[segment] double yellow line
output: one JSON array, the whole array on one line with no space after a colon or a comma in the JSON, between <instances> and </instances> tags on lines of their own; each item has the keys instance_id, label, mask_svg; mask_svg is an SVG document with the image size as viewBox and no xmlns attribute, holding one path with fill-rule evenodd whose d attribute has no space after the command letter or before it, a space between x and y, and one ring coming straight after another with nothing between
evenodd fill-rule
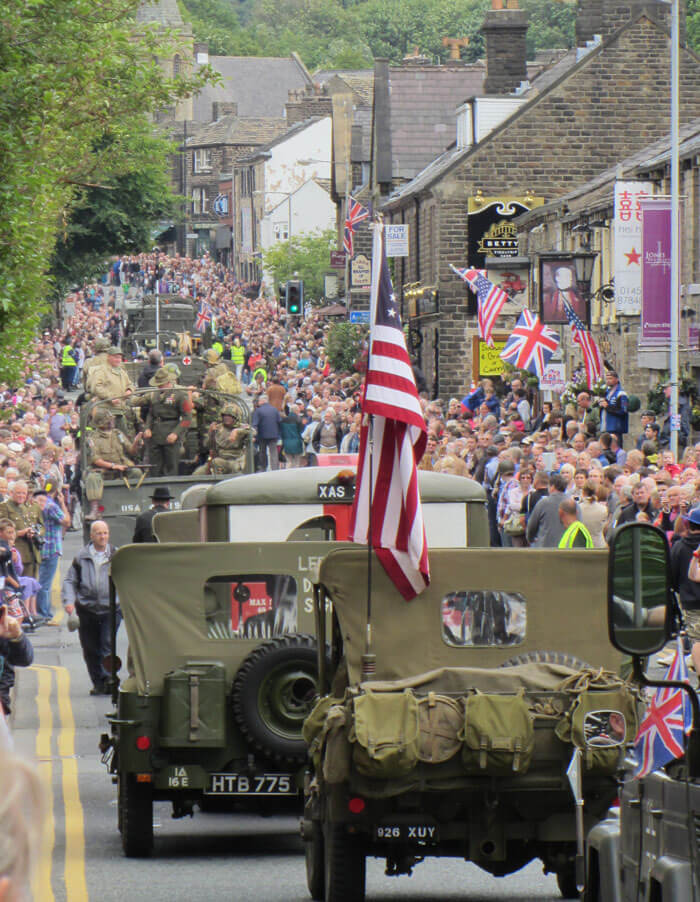
<instances>
[{"instance_id":1,"label":"double yellow line","mask_svg":"<svg viewBox=\"0 0 700 902\"><path fill-rule=\"evenodd\" d=\"M83 808L80 800L77 761L75 754L75 723L70 697L70 676L67 668L59 666L34 665L32 669L37 673L37 705L39 724L36 740L36 755L40 774L50 801L44 827L39 864L33 886L34 902L55 902L52 880L54 849L56 835L53 798L54 757L53 753L54 721L51 699L55 679L60 726L57 738L57 759L60 763L65 830L65 850L64 873L65 897L68 902L88 902L85 869L85 848Z\"/></svg>"}]
</instances>

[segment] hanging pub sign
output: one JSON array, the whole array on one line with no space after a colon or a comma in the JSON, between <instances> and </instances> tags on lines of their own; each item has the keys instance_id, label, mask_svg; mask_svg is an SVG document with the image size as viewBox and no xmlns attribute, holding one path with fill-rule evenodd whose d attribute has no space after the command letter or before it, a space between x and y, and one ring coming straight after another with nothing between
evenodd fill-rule
<instances>
[{"instance_id":1,"label":"hanging pub sign","mask_svg":"<svg viewBox=\"0 0 700 902\"><path fill-rule=\"evenodd\" d=\"M517 217L544 203L544 198L522 197L486 197L478 194L468 199L468 265L473 268L484 269L487 257L506 259L518 256L518 240L517 231L514 221Z\"/></svg>"}]
</instances>

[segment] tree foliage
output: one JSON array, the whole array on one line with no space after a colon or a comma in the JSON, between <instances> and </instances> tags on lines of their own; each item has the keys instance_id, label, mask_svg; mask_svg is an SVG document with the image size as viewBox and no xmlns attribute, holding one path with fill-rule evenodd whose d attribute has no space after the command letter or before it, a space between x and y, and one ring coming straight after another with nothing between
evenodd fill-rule
<instances>
[{"instance_id":1,"label":"tree foliage","mask_svg":"<svg viewBox=\"0 0 700 902\"><path fill-rule=\"evenodd\" d=\"M317 300L323 296L324 276L329 271L330 250L336 246L336 232L330 229L322 232L310 232L295 234L288 240L278 241L262 254L264 270L271 275L277 285L283 284L289 279L298 277L303 280L305 298Z\"/></svg>"},{"instance_id":2,"label":"tree foliage","mask_svg":"<svg viewBox=\"0 0 700 902\"><path fill-rule=\"evenodd\" d=\"M183 0L183 6L189 15L197 39L209 41L212 52L251 55L285 55L297 51L309 67L366 67L374 57L386 57L396 63L415 48L435 60L447 60L449 52L442 44L442 36L470 37L470 45L462 51L462 58L471 61L484 57L484 43L480 28L492 0L243 0ZM556 0L520 0L520 6L529 13L528 54L531 60L538 50L572 47L575 35L576 3ZM700 50L700 0L686 0L688 12L688 37L691 47Z\"/></svg>"},{"instance_id":3,"label":"tree foliage","mask_svg":"<svg viewBox=\"0 0 700 902\"><path fill-rule=\"evenodd\" d=\"M331 368L339 373L352 371L362 352L363 342L366 336L366 328L351 323L347 321L341 321L330 326L326 336L325 349Z\"/></svg>"},{"instance_id":4,"label":"tree foliage","mask_svg":"<svg viewBox=\"0 0 700 902\"><path fill-rule=\"evenodd\" d=\"M22 365L16 350L28 345L50 294L49 265L59 236L67 233L72 209L92 188L113 184L130 173L144 172L154 162L152 145L144 141L148 113L172 106L211 76L210 70L200 70L196 76L167 77L158 60L171 58L175 50L172 39L142 25L136 30L134 16L139 0L0 0L0 185L0 205L3 211L3 229L0 235L0 379L13 379Z\"/></svg>"}]
</instances>

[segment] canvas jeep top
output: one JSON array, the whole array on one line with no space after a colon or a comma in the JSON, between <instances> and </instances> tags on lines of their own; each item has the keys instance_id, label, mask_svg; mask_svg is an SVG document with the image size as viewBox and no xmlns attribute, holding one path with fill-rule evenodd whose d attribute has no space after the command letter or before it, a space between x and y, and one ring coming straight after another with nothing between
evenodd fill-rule
<instances>
[{"instance_id":1,"label":"canvas jeep top","mask_svg":"<svg viewBox=\"0 0 700 902\"><path fill-rule=\"evenodd\" d=\"M407 874L427 855L462 857L499 876L518 869L535 857L542 860L546 870L555 872L564 897L577 899L576 870L577 829L574 799L566 774L574 756L581 756L585 830L603 818L617 793L616 774L627 742L635 736L638 704L635 690L617 675L622 658L607 642L605 552L522 549L430 549L431 585L407 604L373 556L371 594L371 668L362 670L367 640L368 550L347 546L330 551L318 565L315 603L318 646L331 645L331 665L319 656L323 695L304 727L312 761L306 784L303 828L308 882L312 898L335 902L363 900L366 856L386 857L388 875ZM324 613L330 603L333 612L330 632Z\"/></svg>"}]
</instances>

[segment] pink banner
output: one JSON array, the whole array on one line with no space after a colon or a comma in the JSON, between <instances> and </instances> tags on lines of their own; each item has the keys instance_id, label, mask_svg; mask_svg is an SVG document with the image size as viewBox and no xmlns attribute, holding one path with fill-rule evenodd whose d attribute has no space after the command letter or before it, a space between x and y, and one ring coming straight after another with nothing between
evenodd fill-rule
<instances>
[{"instance_id":1,"label":"pink banner","mask_svg":"<svg viewBox=\"0 0 700 902\"><path fill-rule=\"evenodd\" d=\"M671 207L669 198L639 198L642 214L642 266L641 270L642 304L642 325L640 344L669 346L670 341L671 267Z\"/></svg>"}]
</instances>

